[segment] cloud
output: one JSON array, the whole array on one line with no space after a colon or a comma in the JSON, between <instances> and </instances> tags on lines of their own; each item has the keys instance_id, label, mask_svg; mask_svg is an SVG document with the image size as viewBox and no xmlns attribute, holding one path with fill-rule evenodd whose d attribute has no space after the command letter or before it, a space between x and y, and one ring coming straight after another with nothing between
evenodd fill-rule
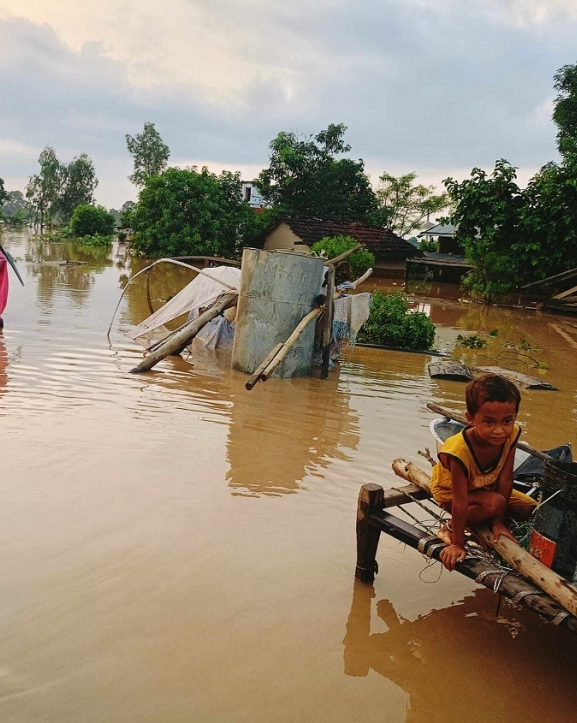
<instances>
[{"instance_id":1,"label":"cloud","mask_svg":"<svg viewBox=\"0 0 577 723\"><path fill-rule=\"evenodd\" d=\"M502 156L523 169L535 169L555 156L555 129L550 119L553 75L563 64L577 62L574 46L577 12L573 2L526 0L357 0L356 4L339 0L276 2L261 0L168 0L161 6L151 0L130 3L123 0L4 0L0 0L0 96L5 100L0 118L0 176L17 179L36 172L35 159L43 146L52 144L65 162L84 151L93 158L100 180L97 197L108 205L118 205L135 193L126 178L131 171L124 135L141 131L144 121L153 121L172 151L171 161L207 162L212 169L251 170L267 163L269 141L282 129L314 134L332 122L346 122L353 157L362 157L374 175L393 168L439 178L475 166L489 167ZM8 150L2 143L18 143L21 151Z\"/></svg>"}]
</instances>

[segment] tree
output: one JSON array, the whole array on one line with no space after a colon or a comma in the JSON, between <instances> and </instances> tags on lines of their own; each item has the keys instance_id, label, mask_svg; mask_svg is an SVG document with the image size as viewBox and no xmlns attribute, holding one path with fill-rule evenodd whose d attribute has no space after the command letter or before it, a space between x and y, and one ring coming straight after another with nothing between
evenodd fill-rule
<instances>
[{"instance_id":1,"label":"tree","mask_svg":"<svg viewBox=\"0 0 577 723\"><path fill-rule=\"evenodd\" d=\"M573 164L577 159L577 64L573 65L566 65L559 69L554 77L554 87L558 94L554 102L553 119L558 128L557 138L558 148L564 159L573 159Z\"/></svg>"},{"instance_id":2,"label":"tree","mask_svg":"<svg viewBox=\"0 0 577 723\"><path fill-rule=\"evenodd\" d=\"M167 162L170 155L170 149L163 141L155 127L155 123L145 123L143 132L134 136L126 135L127 146L129 153L133 156L134 172L128 179L137 186L142 188L151 176L159 175L167 166Z\"/></svg>"},{"instance_id":3,"label":"tree","mask_svg":"<svg viewBox=\"0 0 577 723\"><path fill-rule=\"evenodd\" d=\"M47 146L41 153L38 160L40 167L39 174L30 177L26 190L26 197L34 216L35 223L40 225L41 232L46 222L51 226L60 196L63 179L63 169L54 149Z\"/></svg>"},{"instance_id":4,"label":"tree","mask_svg":"<svg viewBox=\"0 0 577 723\"><path fill-rule=\"evenodd\" d=\"M121 206L120 219L120 227L123 228L130 229L132 226L132 219L134 212L136 208L136 204L132 201L127 201Z\"/></svg>"},{"instance_id":5,"label":"tree","mask_svg":"<svg viewBox=\"0 0 577 723\"><path fill-rule=\"evenodd\" d=\"M8 193L5 190L4 184L4 180L0 177L0 208L1 208L8 197Z\"/></svg>"},{"instance_id":6,"label":"tree","mask_svg":"<svg viewBox=\"0 0 577 723\"><path fill-rule=\"evenodd\" d=\"M0 203L0 217L4 219L8 224L19 226L23 225L29 216L28 209L28 205L21 191L12 191L5 194L6 198L3 204Z\"/></svg>"},{"instance_id":7,"label":"tree","mask_svg":"<svg viewBox=\"0 0 577 723\"><path fill-rule=\"evenodd\" d=\"M577 156L574 160L568 157L563 164L550 163L544 166L530 181L524 192L525 203L520 212L520 239L511 245L521 273L526 282L543 278L577 266Z\"/></svg>"},{"instance_id":8,"label":"tree","mask_svg":"<svg viewBox=\"0 0 577 723\"><path fill-rule=\"evenodd\" d=\"M417 175L413 172L397 177L385 172L380 176L380 185L376 193L379 207L373 219L374 223L384 227L403 237L420 227L424 219L428 219L430 215L437 214L448 206L449 198L446 193L435 195L435 187L415 184Z\"/></svg>"},{"instance_id":9,"label":"tree","mask_svg":"<svg viewBox=\"0 0 577 723\"><path fill-rule=\"evenodd\" d=\"M374 266L375 258L373 254L365 248L361 248L354 252L336 267L336 283L355 280L361 276L370 268ZM326 237L313 244L311 250L314 255L321 256L327 259L332 259L359 245L359 242L353 237L340 235L342 236Z\"/></svg>"},{"instance_id":10,"label":"tree","mask_svg":"<svg viewBox=\"0 0 577 723\"><path fill-rule=\"evenodd\" d=\"M169 168L159 175L149 177L139 196L136 208L132 216L133 246L141 254L151 257L187 255L205 255L233 257L238 255L244 232L255 212L242 199L240 173L223 172L219 177L204 167L199 173L196 168L184 169Z\"/></svg>"},{"instance_id":11,"label":"tree","mask_svg":"<svg viewBox=\"0 0 577 723\"><path fill-rule=\"evenodd\" d=\"M65 223L69 222L76 207L80 205L92 205L94 201L94 192L98 184L93 163L87 154L83 153L66 166L62 166L62 188L57 207Z\"/></svg>"},{"instance_id":12,"label":"tree","mask_svg":"<svg viewBox=\"0 0 577 723\"><path fill-rule=\"evenodd\" d=\"M343 140L346 129L345 124L332 124L315 136L300 137L292 132L281 132L270 144L271 153L268 167L261 172L255 182L266 202L272 204L282 213L295 216L316 217L331 220L366 221L377 208L376 199L369 180L364 171L364 161L346 158L336 159L335 155L348 153L351 149Z\"/></svg>"},{"instance_id":13,"label":"tree","mask_svg":"<svg viewBox=\"0 0 577 723\"><path fill-rule=\"evenodd\" d=\"M464 279L464 286L488 303L516 288L520 280L518 255L514 252L517 246L525 241L520 225L521 218L526 209L527 201L516 182L516 169L505 160L496 161L494 172L489 176L481 168L473 168L470 178L460 183L449 177L444 182L454 209L450 219L457 227L456 238L465 250L467 259L474 264L474 269Z\"/></svg>"},{"instance_id":14,"label":"tree","mask_svg":"<svg viewBox=\"0 0 577 723\"><path fill-rule=\"evenodd\" d=\"M85 204L77 206L74 211L70 220L70 230L75 237L98 236L108 237L114 232L115 224L114 216L103 207Z\"/></svg>"}]
</instances>

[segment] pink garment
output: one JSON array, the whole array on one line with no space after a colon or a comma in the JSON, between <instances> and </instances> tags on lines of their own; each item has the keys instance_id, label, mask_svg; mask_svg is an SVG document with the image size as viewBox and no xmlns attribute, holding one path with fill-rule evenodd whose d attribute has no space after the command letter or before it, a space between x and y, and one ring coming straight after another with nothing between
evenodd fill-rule
<instances>
[{"instance_id":1,"label":"pink garment","mask_svg":"<svg viewBox=\"0 0 577 723\"><path fill-rule=\"evenodd\" d=\"M4 254L0 251L0 318L3 313L7 303L9 287L8 270L8 263Z\"/></svg>"}]
</instances>

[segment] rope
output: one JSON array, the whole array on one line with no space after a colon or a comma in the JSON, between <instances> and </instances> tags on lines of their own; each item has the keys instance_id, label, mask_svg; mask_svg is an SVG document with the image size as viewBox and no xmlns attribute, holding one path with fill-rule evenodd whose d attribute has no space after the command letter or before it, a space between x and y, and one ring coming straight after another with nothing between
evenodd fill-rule
<instances>
[{"instance_id":1,"label":"rope","mask_svg":"<svg viewBox=\"0 0 577 723\"><path fill-rule=\"evenodd\" d=\"M408 497L420 507L433 517L439 521L444 523L444 518L423 504L410 493L405 490L393 487L389 489L391 489L401 493Z\"/></svg>"},{"instance_id":2,"label":"rope","mask_svg":"<svg viewBox=\"0 0 577 723\"><path fill-rule=\"evenodd\" d=\"M499 589L503 580L510 571L509 569L497 568L499 569L488 570L481 573L474 579L476 583L482 584L486 577L493 574L499 575L498 576L493 586L493 591L497 593Z\"/></svg>"},{"instance_id":3,"label":"rope","mask_svg":"<svg viewBox=\"0 0 577 723\"><path fill-rule=\"evenodd\" d=\"M565 611L563 611L557 614L557 616L550 622L554 625L557 626L566 619L569 615L569 613Z\"/></svg>"},{"instance_id":4,"label":"rope","mask_svg":"<svg viewBox=\"0 0 577 723\"><path fill-rule=\"evenodd\" d=\"M527 596L530 595L541 595L545 594L541 591L533 590L524 590L516 594L511 600L512 604L517 604Z\"/></svg>"}]
</instances>

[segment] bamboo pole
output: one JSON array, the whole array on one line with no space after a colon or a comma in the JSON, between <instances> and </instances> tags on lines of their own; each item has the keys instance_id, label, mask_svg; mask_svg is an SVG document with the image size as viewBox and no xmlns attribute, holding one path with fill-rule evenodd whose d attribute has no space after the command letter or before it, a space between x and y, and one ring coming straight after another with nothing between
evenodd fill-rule
<instances>
[{"instance_id":1,"label":"bamboo pole","mask_svg":"<svg viewBox=\"0 0 577 723\"><path fill-rule=\"evenodd\" d=\"M357 244L356 246L344 252L338 256L333 258L326 261L325 262L326 265L336 265L348 258L350 255L361 248L362 248L362 244Z\"/></svg>"},{"instance_id":2,"label":"bamboo pole","mask_svg":"<svg viewBox=\"0 0 577 723\"><path fill-rule=\"evenodd\" d=\"M463 424L468 425L469 423L464 415L457 412L435 404L433 403L428 403L427 408L436 413ZM517 447L522 450L527 452L543 461L551 459L549 455L533 447L525 442L518 442Z\"/></svg>"},{"instance_id":3,"label":"bamboo pole","mask_svg":"<svg viewBox=\"0 0 577 723\"><path fill-rule=\"evenodd\" d=\"M283 342L279 342L271 351L269 354L257 368L247 381L245 385L246 389L250 391L257 384L260 379L261 375L277 354L283 346Z\"/></svg>"},{"instance_id":4,"label":"bamboo pole","mask_svg":"<svg viewBox=\"0 0 577 723\"><path fill-rule=\"evenodd\" d=\"M176 334L150 354L143 359L136 367L131 370L131 373L140 373L149 370L165 357L186 346L207 323L220 314L228 307L236 303L238 296L238 292L228 292L215 301L205 312L192 321L186 324L181 331Z\"/></svg>"},{"instance_id":5,"label":"bamboo pole","mask_svg":"<svg viewBox=\"0 0 577 723\"><path fill-rule=\"evenodd\" d=\"M260 375L261 380L266 382L282 362L307 327L309 323L316 319L323 310L322 306L314 309L303 317L293 332L283 344L281 348Z\"/></svg>"},{"instance_id":6,"label":"bamboo pole","mask_svg":"<svg viewBox=\"0 0 577 723\"><path fill-rule=\"evenodd\" d=\"M545 566L519 545L503 535L499 536L498 540L494 542L492 530L483 526L477 526L472 529L488 546L494 550L521 575L535 584L572 615L577 617L577 590L567 581ZM415 465L402 459L395 459L392 466L395 473L402 478L430 492L430 477L426 472Z\"/></svg>"}]
</instances>

